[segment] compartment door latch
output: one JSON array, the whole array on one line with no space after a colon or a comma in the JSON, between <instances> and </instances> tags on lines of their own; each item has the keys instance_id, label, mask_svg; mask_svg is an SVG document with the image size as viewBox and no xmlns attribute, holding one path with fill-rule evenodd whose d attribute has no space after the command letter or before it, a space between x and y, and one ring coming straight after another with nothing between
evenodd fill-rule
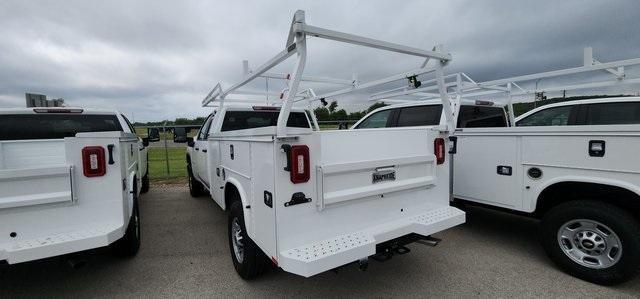
<instances>
[{"instance_id":1,"label":"compartment door latch","mask_svg":"<svg viewBox=\"0 0 640 299\"><path fill-rule=\"evenodd\" d=\"M313 200L310 198L306 198L306 196L304 193L300 192L297 192L293 194L290 201L289 202L285 202L284 205L286 207L299 204L311 202Z\"/></svg>"}]
</instances>

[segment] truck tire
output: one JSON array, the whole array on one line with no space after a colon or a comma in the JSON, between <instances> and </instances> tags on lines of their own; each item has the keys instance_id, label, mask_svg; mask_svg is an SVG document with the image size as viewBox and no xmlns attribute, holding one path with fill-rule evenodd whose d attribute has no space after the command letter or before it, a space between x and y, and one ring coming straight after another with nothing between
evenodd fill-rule
<instances>
[{"instance_id":1,"label":"truck tire","mask_svg":"<svg viewBox=\"0 0 640 299\"><path fill-rule=\"evenodd\" d=\"M140 220L137 195L136 197L134 193L132 213L128 224L127 229L123 237L117 241L112 244L113 252L118 256L127 257L131 257L136 255L139 250L141 242L140 224Z\"/></svg>"},{"instance_id":2,"label":"truck tire","mask_svg":"<svg viewBox=\"0 0 640 299\"><path fill-rule=\"evenodd\" d=\"M204 188L200 182L196 179L195 178L192 171L191 164L187 164L188 178L188 182L190 194L193 197L198 197L204 194Z\"/></svg>"},{"instance_id":3,"label":"truck tire","mask_svg":"<svg viewBox=\"0 0 640 299\"><path fill-rule=\"evenodd\" d=\"M239 276L246 280L251 280L263 274L268 267L267 259L262 251L247 235L244 218L242 204L240 201L234 201L231 206L228 221L228 227L229 247L234 267Z\"/></svg>"},{"instance_id":4,"label":"truck tire","mask_svg":"<svg viewBox=\"0 0 640 299\"><path fill-rule=\"evenodd\" d=\"M541 242L548 256L564 271L576 277L596 284L609 285L620 283L629 279L637 273L640 267L640 255L636 254L640 251L640 224L631 214L615 206L598 201L588 200L580 200L563 203L555 207L545 214L541 223Z\"/></svg>"},{"instance_id":5,"label":"truck tire","mask_svg":"<svg viewBox=\"0 0 640 299\"><path fill-rule=\"evenodd\" d=\"M144 175L142 179L141 189L140 193L147 193L149 190L149 182L148 171L147 174Z\"/></svg>"}]
</instances>

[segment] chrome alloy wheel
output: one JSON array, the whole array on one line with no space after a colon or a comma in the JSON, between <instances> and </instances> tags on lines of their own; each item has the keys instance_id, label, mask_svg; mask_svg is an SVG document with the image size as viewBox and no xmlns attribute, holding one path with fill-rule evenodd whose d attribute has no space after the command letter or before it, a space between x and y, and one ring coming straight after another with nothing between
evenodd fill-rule
<instances>
[{"instance_id":1,"label":"chrome alloy wheel","mask_svg":"<svg viewBox=\"0 0 640 299\"><path fill-rule=\"evenodd\" d=\"M242 233L242 228L237 217L233 218L231 233L233 249L236 259L239 263L243 262L244 253L244 249Z\"/></svg>"},{"instance_id":2,"label":"chrome alloy wheel","mask_svg":"<svg viewBox=\"0 0 640 299\"><path fill-rule=\"evenodd\" d=\"M620 239L614 231L607 226L597 221L586 219L570 220L559 228L557 237L560 247L567 256L577 263L588 268L599 269L609 268L617 263L620 259L622 255L622 244Z\"/></svg>"}]
</instances>

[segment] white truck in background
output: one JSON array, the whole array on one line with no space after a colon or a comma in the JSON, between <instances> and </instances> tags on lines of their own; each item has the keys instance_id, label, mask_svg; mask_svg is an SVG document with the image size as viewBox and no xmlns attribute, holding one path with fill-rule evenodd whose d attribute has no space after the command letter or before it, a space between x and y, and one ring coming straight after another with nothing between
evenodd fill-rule
<instances>
[{"instance_id":1,"label":"white truck in background","mask_svg":"<svg viewBox=\"0 0 640 299\"><path fill-rule=\"evenodd\" d=\"M544 92L612 86L640 83L640 79L634 78L624 70L640 64L640 58L604 63L593 60L591 48L585 50L585 66L477 83L463 73L445 76L452 79L447 84L456 100L452 108L457 127L451 137L452 195L457 201L475 203L532 216L541 219L540 240L550 258L565 271L585 280L601 284L615 284L635 276L640 266L640 189L640 97L607 98L564 102L539 107L514 119L511 99L504 105L491 101L475 101L464 97L489 97L506 92L508 97ZM404 100L402 104L381 108L369 114L355 125L356 129L366 127L382 114L389 116L388 122L379 122L376 126L427 125L444 120L438 114L442 109L433 101L420 102ZM546 88L526 89L519 86L524 82L544 79L604 71L616 76L611 79ZM380 92L374 99L391 98L401 95L418 95L435 90L435 85L418 88Z\"/></svg>"},{"instance_id":2,"label":"white truck in background","mask_svg":"<svg viewBox=\"0 0 640 299\"><path fill-rule=\"evenodd\" d=\"M458 153L454 154L454 181L453 196L458 199L530 214L541 219L540 240L550 258L564 270L582 279L601 284L619 283L634 276L640 267L640 156L640 98L615 98L558 103L538 108L516 119L516 127L494 128L462 128L456 131Z\"/></svg>"},{"instance_id":3,"label":"white truck in background","mask_svg":"<svg viewBox=\"0 0 640 299\"><path fill-rule=\"evenodd\" d=\"M324 95L332 97L426 73L434 73L441 79L442 68L450 55L437 51L427 51L310 26L304 22L304 12L298 11L295 15L285 50L257 70L250 73L245 66L246 79L224 91L219 84L203 99L203 106L218 105L198 133L195 141L189 141L187 157L192 195L205 190L219 206L228 211L228 231L230 252L235 269L242 278L249 279L257 276L271 263L289 272L307 277L354 262L364 267L368 258L387 259L395 253L408 253L406 244L418 241L432 246L438 243L430 235L464 222L465 216L463 212L449 205L449 167L445 160L448 132L448 125L413 128L387 128L363 131L320 131L312 110L293 108L294 102L325 101L310 90L298 91L300 82L305 81L345 84L346 88ZM435 67L424 65L418 69L372 82L357 84L351 80L320 79L302 76L306 58L306 39L309 35L436 60ZM232 100L233 93L242 93L237 89L260 76L286 79L288 83L281 103L253 105L249 99ZM297 55L296 67L291 76L273 74L266 71L292 55Z\"/></svg>"},{"instance_id":4,"label":"white truck in background","mask_svg":"<svg viewBox=\"0 0 640 299\"><path fill-rule=\"evenodd\" d=\"M453 136L455 152L451 157L453 182L452 195L455 200L522 213L541 219L541 242L551 259L571 274L592 282L607 284L620 282L633 277L640 264L636 252L640 251L640 159L637 154L640 147L640 97L625 97L574 101L552 104L532 110L515 119L515 127L509 127L508 115L503 106L493 106L492 102L463 100L455 116L457 128ZM428 126L443 122L442 107L437 101L423 101L388 106L377 109L364 117L352 127L357 130L369 128L415 126Z\"/></svg>"},{"instance_id":5,"label":"white truck in background","mask_svg":"<svg viewBox=\"0 0 640 299\"><path fill-rule=\"evenodd\" d=\"M137 137L133 128L124 115L114 111L73 108L4 108L0 109L0 260L12 264L61 255L111 245L116 253L125 256L135 255L140 245L140 225L138 196L148 190L146 141Z\"/></svg>"}]
</instances>

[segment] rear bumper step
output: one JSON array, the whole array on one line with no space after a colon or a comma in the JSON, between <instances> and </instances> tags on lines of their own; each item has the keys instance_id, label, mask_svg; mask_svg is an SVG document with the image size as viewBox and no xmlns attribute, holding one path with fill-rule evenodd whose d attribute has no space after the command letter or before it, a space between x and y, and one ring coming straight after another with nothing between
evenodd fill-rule
<instances>
[{"instance_id":1,"label":"rear bumper step","mask_svg":"<svg viewBox=\"0 0 640 299\"><path fill-rule=\"evenodd\" d=\"M123 227L111 224L105 224L103 225L97 225L85 228L85 229L54 234L33 239L21 240L0 244L0 260L5 260L10 264L18 263L61 255L100 247L106 246L122 237L123 233Z\"/></svg>"},{"instance_id":2,"label":"rear bumper step","mask_svg":"<svg viewBox=\"0 0 640 299\"><path fill-rule=\"evenodd\" d=\"M298 247L281 251L278 263L280 267L289 272L307 277L327 271L337 267L375 255L382 248L404 238L410 238L423 239L432 234L463 223L465 219L465 213L456 208L447 206L421 214L382 224L362 231L358 231ZM437 243L434 238L426 240L431 243ZM402 248L399 252L407 253Z\"/></svg>"}]
</instances>

